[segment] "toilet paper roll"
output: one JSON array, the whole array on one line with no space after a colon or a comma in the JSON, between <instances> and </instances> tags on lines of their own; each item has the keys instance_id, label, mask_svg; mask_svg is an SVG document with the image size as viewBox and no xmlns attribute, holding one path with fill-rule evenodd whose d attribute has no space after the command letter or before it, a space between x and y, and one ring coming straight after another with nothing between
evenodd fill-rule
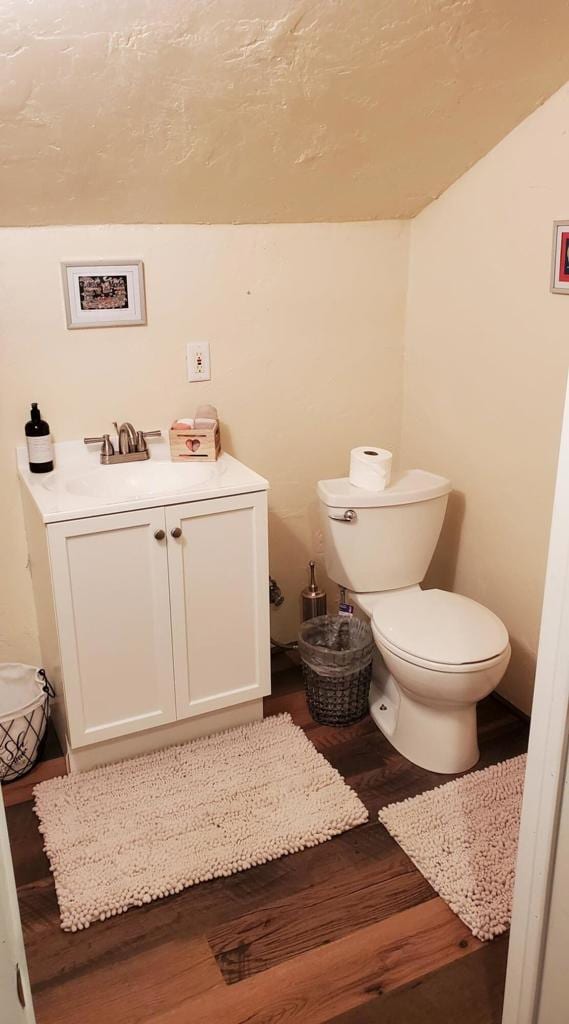
<instances>
[{"instance_id":1,"label":"toilet paper roll","mask_svg":"<svg viewBox=\"0 0 569 1024\"><path fill-rule=\"evenodd\" d=\"M392 452L372 446L363 446L352 449L350 455L350 462L349 481L355 486L372 491L381 491L389 486L391 474Z\"/></svg>"}]
</instances>

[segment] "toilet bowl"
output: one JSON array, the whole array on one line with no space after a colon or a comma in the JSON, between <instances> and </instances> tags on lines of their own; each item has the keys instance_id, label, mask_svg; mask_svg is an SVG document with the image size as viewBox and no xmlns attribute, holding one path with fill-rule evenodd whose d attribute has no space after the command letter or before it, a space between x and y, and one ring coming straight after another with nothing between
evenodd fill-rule
<instances>
[{"instance_id":1,"label":"toilet bowl","mask_svg":"<svg viewBox=\"0 0 569 1024\"><path fill-rule=\"evenodd\" d=\"M353 486L347 479L320 481L318 488L322 517L327 574L349 592L358 614L369 618L376 645L369 711L377 725L398 751L420 767L445 774L466 771L478 762L476 704L496 688L509 664L511 652L507 630L499 618L482 604L461 595L436 589L424 590L419 585L425 576L442 527L451 481L418 469L401 474L383 492L371 492Z\"/></svg>"},{"instance_id":2,"label":"toilet bowl","mask_svg":"<svg viewBox=\"0 0 569 1024\"><path fill-rule=\"evenodd\" d=\"M456 594L413 587L405 590L376 595L353 595L354 602L369 616L377 649L370 698L370 715L396 749L419 766L439 773L458 773L472 768L479 759L476 713L476 703L490 694L501 680L509 662L511 652L507 631L498 617L477 602Z\"/></svg>"}]
</instances>

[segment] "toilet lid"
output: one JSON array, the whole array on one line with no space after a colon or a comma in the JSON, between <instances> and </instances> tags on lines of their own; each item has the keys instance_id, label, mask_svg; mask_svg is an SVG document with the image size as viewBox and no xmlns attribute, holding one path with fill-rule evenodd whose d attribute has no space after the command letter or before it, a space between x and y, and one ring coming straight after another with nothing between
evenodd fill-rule
<instances>
[{"instance_id":1,"label":"toilet lid","mask_svg":"<svg viewBox=\"0 0 569 1024\"><path fill-rule=\"evenodd\" d=\"M426 591L412 590L405 594L399 592L392 602L385 600L374 610L373 623L378 635L394 647L412 656L436 663L453 665L468 664L489 660L504 652L509 642L507 630L499 618L487 608L475 601L460 595L435 589Z\"/></svg>"}]
</instances>

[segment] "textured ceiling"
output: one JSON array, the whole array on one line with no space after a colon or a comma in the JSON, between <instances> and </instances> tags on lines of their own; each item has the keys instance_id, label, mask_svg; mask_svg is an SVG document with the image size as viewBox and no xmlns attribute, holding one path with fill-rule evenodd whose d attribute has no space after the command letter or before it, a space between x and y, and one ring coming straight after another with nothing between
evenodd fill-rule
<instances>
[{"instance_id":1,"label":"textured ceiling","mask_svg":"<svg viewBox=\"0 0 569 1024\"><path fill-rule=\"evenodd\" d=\"M569 78L569 4L563 0L202 0L0 0L0 224L10 225L118 222L259 222L380 219L413 216Z\"/></svg>"}]
</instances>

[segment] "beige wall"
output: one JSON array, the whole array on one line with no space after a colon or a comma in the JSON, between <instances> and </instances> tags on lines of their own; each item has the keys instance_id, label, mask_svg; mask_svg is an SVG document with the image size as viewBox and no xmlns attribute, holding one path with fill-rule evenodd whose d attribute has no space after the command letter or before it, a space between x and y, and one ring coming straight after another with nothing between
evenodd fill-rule
<instances>
[{"instance_id":1,"label":"beige wall","mask_svg":"<svg viewBox=\"0 0 569 1024\"><path fill-rule=\"evenodd\" d=\"M566 370L569 363L569 296L554 295L548 290L553 219L569 218L569 86L565 86L413 222L406 335L406 359L402 453L404 461L449 475L456 490L443 538L429 579L479 600L501 615L511 633L514 656L501 692L525 710L530 708Z\"/></svg>"},{"instance_id":2,"label":"beige wall","mask_svg":"<svg viewBox=\"0 0 569 1024\"><path fill-rule=\"evenodd\" d=\"M286 604L273 613L274 634L286 640L296 633L298 592L305 581L304 567L315 548L316 510L314 485L319 478L346 473L349 448L372 441L392 449L399 444L402 383L402 337L406 286L408 224L385 222L355 225L249 226L235 227L129 226L3 230L0 234L0 559L2 567L0 598L0 660L37 660L36 630L13 449L21 441L30 401L37 400L59 441L108 430L113 419L130 419L147 430L193 412L198 401L213 401L220 410L225 448L270 479L270 567L286 594ZM74 331L66 330L60 276L60 260L142 258L146 264L148 327ZM185 342L194 339L211 342L212 383L188 384L185 379Z\"/></svg>"}]
</instances>

